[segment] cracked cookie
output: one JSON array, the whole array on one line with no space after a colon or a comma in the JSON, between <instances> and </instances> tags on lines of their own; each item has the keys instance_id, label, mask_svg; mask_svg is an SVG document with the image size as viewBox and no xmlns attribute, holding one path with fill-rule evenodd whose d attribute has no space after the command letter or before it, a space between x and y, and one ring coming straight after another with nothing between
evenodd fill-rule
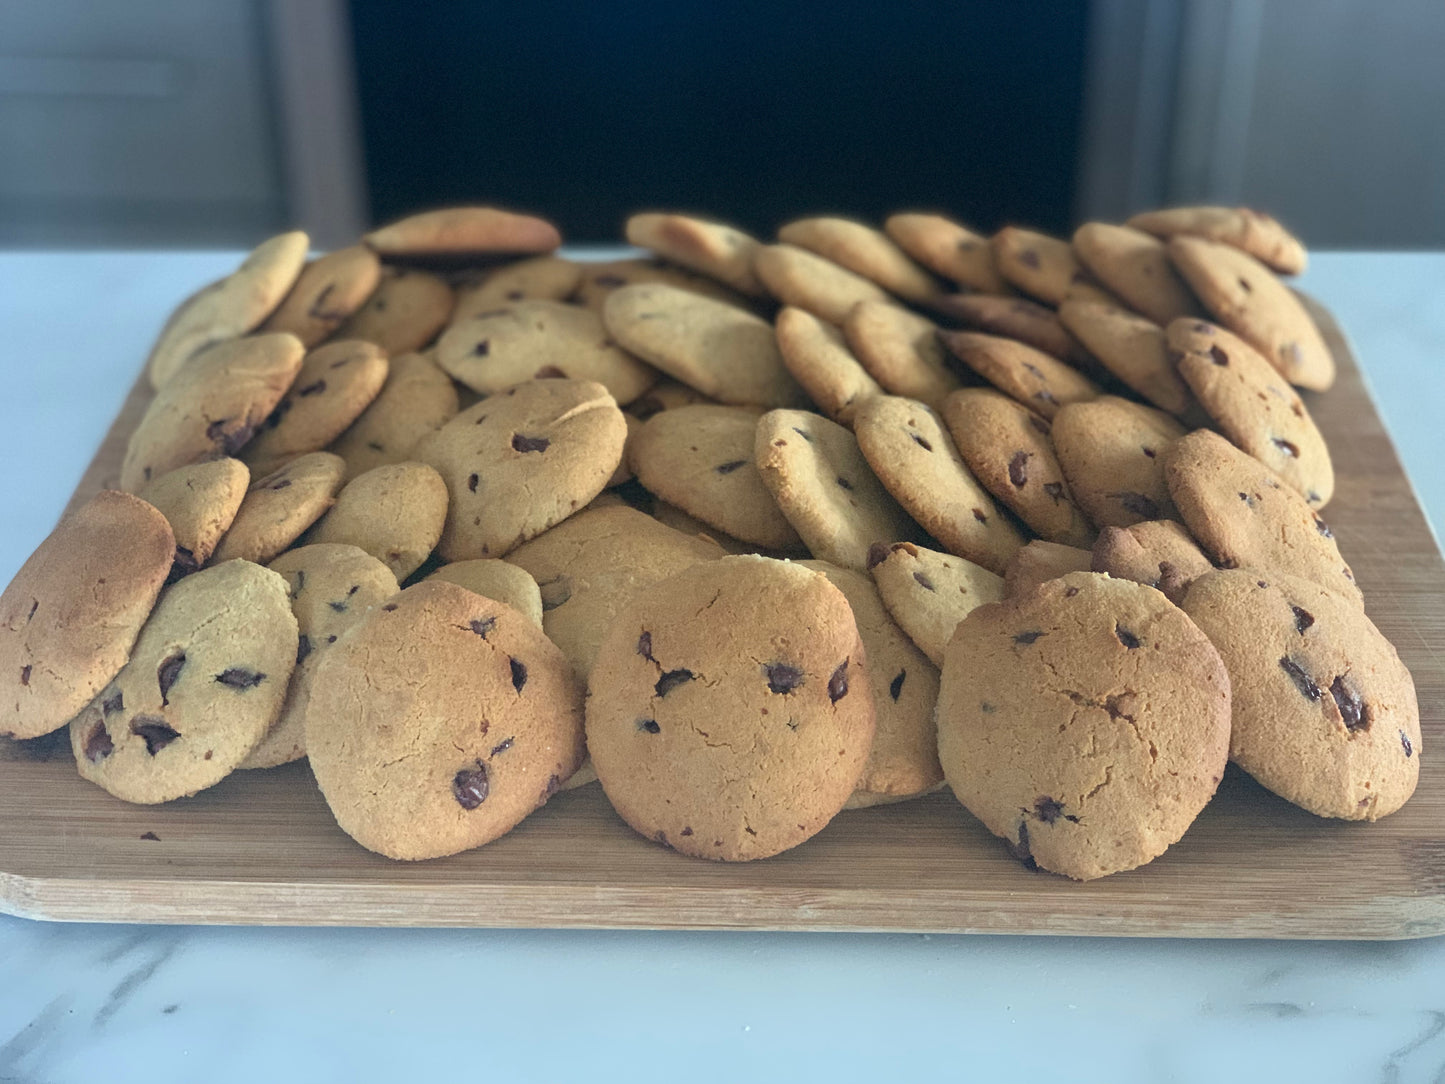
<instances>
[{"instance_id":1,"label":"cracked cookie","mask_svg":"<svg viewBox=\"0 0 1445 1084\"><path fill-rule=\"evenodd\" d=\"M1044 584L1019 598L974 610L957 629L944 657L938 713L940 759L953 793L1024 863L1083 881L1134 868L1155 859L1180 838L1213 795L1227 766L1230 734L1230 678L1217 650L1188 617L1156 590L1081 571Z\"/></svg>"},{"instance_id":2,"label":"cracked cookie","mask_svg":"<svg viewBox=\"0 0 1445 1084\"><path fill-rule=\"evenodd\" d=\"M763 557L735 556L696 565L637 594L607 630L591 674L586 716L587 738L597 773L612 806L638 833L692 856L728 862L764 858L801 844L822 829L846 803L862 775L873 740L875 719L865 651L845 596L819 572Z\"/></svg>"},{"instance_id":3,"label":"cracked cookie","mask_svg":"<svg viewBox=\"0 0 1445 1084\"><path fill-rule=\"evenodd\" d=\"M409 588L367 613L331 650L315 671L306 718L306 747L314 775L340 827L366 848L402 861L434 858L474 848L505 834L551 797L583 759L583 688L562 654L529 619L501 603L446 582L426 581Z\"/></svg>"}]
</instances>

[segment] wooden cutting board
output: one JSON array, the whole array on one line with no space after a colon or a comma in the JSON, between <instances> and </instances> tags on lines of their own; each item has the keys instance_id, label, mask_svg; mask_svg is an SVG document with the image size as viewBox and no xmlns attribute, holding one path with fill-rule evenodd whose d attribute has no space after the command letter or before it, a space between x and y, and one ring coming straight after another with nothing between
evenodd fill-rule
<instances>
[{"instance_id":1,"label":"wooden cutting board","mask_svg":"<svg viewBox=\"0 0 1445 1084\"><path fill-rule=\"evenodd\" d=\"M1373 825L1318 819L1277 798L1231 767L1219 793L1181 842L1144 868L1085 884L1022 868L950 795L842 814L804 846L767 861L730 865L692 860L639 838L613 813L597 785L558 795L511 834L477 851L422 864L395 863L361 849L337 828L304 762L264 772L239 772L194 798L156 807L128 806L77 777L65 732L31 742L0 744L0 910L36 918L85 921L334 925L710 928L1035 933L1182 937L1409 938L1445 933L1445 565L1341 333L1328 314L1316 311L1341 367L1337 387L1309 401L1333 451L1339 483L1327 516L1367 597L1368 611L1414 673L1421 708L1424 752L1418 793L1402 811ZM140 380L76 491L72 505L115 481L126 440L150 394Z\"/></svg>"}]
</instances>

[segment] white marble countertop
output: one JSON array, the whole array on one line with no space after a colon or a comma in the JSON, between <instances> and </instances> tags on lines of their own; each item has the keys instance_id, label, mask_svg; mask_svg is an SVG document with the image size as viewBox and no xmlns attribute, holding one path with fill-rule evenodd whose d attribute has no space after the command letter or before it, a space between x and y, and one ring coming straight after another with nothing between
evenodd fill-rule
<instances>
[{"instance_id":1,"label":"white marble countertop","mask_svg":"<svg viewBox=\"0 0 1445 1084\"><path fill-rule=\"evenodd\" d=\"M1212 1082L1221 1079L1402 1084L1445 1082L1445 939L1417 942L1228 942L895 935L187 928L44 924L0 916L0 1082L305 1080L309 1082L449 1078L530 1081L908 1080L920 1077L1087 1082ZM0 584L7 580L51 526L127 390L162 320L181 296L235 265L236 253L0 254ZM1431 521L1445 523L1439 411L1445 404L1445 254L1318 254L1302 285L1332 309L1349 335Z\"/></svg>"}]
</instances>

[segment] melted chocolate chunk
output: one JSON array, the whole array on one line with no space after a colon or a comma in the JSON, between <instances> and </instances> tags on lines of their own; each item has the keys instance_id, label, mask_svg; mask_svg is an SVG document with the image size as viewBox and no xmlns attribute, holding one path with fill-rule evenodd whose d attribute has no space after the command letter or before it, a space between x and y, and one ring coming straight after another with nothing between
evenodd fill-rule
<instances>
[{"instance_id":1,"label":"melted chocolate chunk","mask_svg":"<svg viewBox=\"0 0 1445 1084\"><path fill-rule=\"evenodd\" d=\"M1020 262L1033 269L1039 269L1041 265L1041 261L1037 252L1031 249L1026 249L1019 254L1019 258Z\"/></svg>"},{"instance_id":2,"label":"melted chocolate chunk","mask_svg":"<svg viewBox=\"0 0 1445 1084\"><path fill-rule=\"evenodd\" d=\"M492 748L490 755L495 756L510 749L514 743L514 737L509 737L502 742Z\"/></svg>"},{"instance_id":3,"label":"melted chocolate chunk","mask_svg":"<svg viewBox=\"0 0 1445 1084\"><path fill-rule=\"evenodd\" d=\"M538 452L544 452L550 445L550 439L545 437L530 437L515 433L511 441L511 445L514 450L521 453Z\"/></svg>"},{"instance_id":4,"label":"melted chocolate chunk","mask_svg":"<svg viewBox=\"0 0 1445 1084\"><path fill-rule=\"evenodd\" d=\"M1026 484L1028 476L1027 467L1028 460L1033 454L1025 451L1018 451L1011 458L1008 465L1008 475L1011 483L1016 487L1021 488Z\"/></svg>"},{"instance_id":5,"label":"melted chocolate chunk","mask_svg":"<svg viewBox=\"0 0 1445 1084\"><path fill-rule=\"evenodd\" d=\"M910 434L913 441L927 451L932 452L933 448L930 442L922 436L915 433Z\"/></svg>"},{"instance_id":6,"label":"melted chocolate chunk","mask_svg":"<svg viewBox=\"0 0 1445 1084\"><path fill-rule=\"evenodd\" d=\"M827 690L831 702L835 703L847 695L849 689L848 682L848 660L845 659L835 670L828 681Z\"/></svg>"},{"instance_id":7,"label":"melted chocolate chunk","mask_svg":"<svg viewBox=\"0 0 1445 1084\"><path fill-rule=\"evenodd\" d=\"M660 726L655 720L651 719L638 720L636 725L638 730L652 734L656 734L660 732Z\"/></svg>"},{"instance_id":8,"label":"melted chocolate chunk","mask_svg":"<svg viewBox=\"0 0 1445 1084\"><path fill-rule=\"evenodd\" d=\"M489 355L490 351L490 347L489 340L484 339L475 344L473 351L473 355L479 357L485 357Z\"/></svg>"},{"instance_id":9,"label":"melted chocolate chunk","mask_svg":"<svg viewBox=\"0 0 1445 1084\"><path fill-rule=\"evenodd\" d=\"M227 456L233 455L243 447L250 440L254 433L253 427L242 424L229 429L235 419L220 419L209 424L206 431L207 439L217 445L217 449Z\"/></svg>"},{"instance_id":10,"label":"melted chocolate chunk","mask_svg":"<svg viewBox=\"0 0 1445 1084\"><path fill-rule=\"evenodd\" d=\"M184 652L178 652L165 659L158 667L157 676L163 706L168 706L168 694L178 677L185 663L186 659Z\"/></svg>"},{"instance_id":11,"label":"melted chocolate chunk","mask_svg":"<svg viewBox=\"0 0 1445 1084\"><path fill-rule=\"evenodd\" d=\"M637 653L650 661L656 661L652 654L652 639L650 631L644 631L639 637L636 649Z\"/></svg>"},{"instance_id":12,"label":"melted chocolate chunk","mask_svg":"<svg viewBox=\"0 0 1445 1084\"><path fill-rule=\"evenodd\" d=\"M890 544L882 542L875 542L870 545L866 563L869 570L886 560L891 550Z\"/></svg>"},{"instance_id":13,"label":"melted chocolate chunk","mask_svg":"<svg viewBox=\"0 0 1445 1084\"><path fill-rule=\"evenodd\" d=\"M906 669L899 672L891 681L889 687L889 692L891 697L895 702L899 699L906 677Z\"/></svg>"},{"instance_id":14,"label":"melted chocolate chunk","mask_svg":"<svg viewBox=\"0 0 1445 1084\"><path fill-rule=\"evenodd\" d=\"M1031 645L1047 633L1040 630L1031 630L1016 634L1013 639L1016 644Z\"/></svg>"},{"instance_id":15,"label":"melted chocolate chunk","mask_svg":"<svg viewBox=\"0 0 1445 1084\"><path fill-rule=\"evenodd\" d=\"M256 687L267 678L265 674L243 668L228 668L214 678L217 682L235 689L247 689Z\"/></svg>"},{"instance_id":16,"label":"melted chocolate chunk","mask_svg":"<svg viewBox=\"0 0 1445 1084\"><path fill-rule=\"evenodd\" d=\"M1271 439L1273 444L1288 456L1292 458L1298 458L1300 454L1299 447L1292 442L1276 437Z\"/></svg>"},{"instance_id":17,"label":"melted chocolate chunk","mask_svg":"<svg viewBox=\"0 0 1445 1084\"><path fill-rule=\"evenodd\" d=\"M102 702L102 710L104 715L109 715L123 710L124 705L122 692L117 691L113 697L108 698Z\"/></svg>"},{"instance_id":18,"label":"melted chocolate chunk","mask_svg":"<svg viewBox=\"0 0 1445 1084\"><path fill-rule=\"evenodd\" d=\"M690 836L694 834L693 829L689 826L685 826L681 831L680 835L684 837Z\"/></svg>"},{"instance_id":19,"label":"melted chocolate chunk","mask_svg":"<svg viewBox=\"0 0 1445 1084\"><path fill-rule=\"evenodd\" d=\"M1291 679L1300 693L1311 701L1317 701L1321 699L1321 690L1298 663L1287 656L1279 659L1279 665Z\"/></svg>"},{"instance_id":20,"label":"melted chocolate chunk","mask_svg":"<svg viewBox=\"0 0 1445 1084\"><path fill-rule=\"evenodd\" d=\"M1137 636L1131 631L1121 626L1116 623L1115 634L1120 643L1128 649L1136 649L1140 646L1140 642Z\"/></svg>"},{"instance_id":21,"label":"melted chocolate chunk","mask_svg":"<svg viewBox=\"0 0 1445 1084\"><path fill-rule=\"evenodd\" d=\"M1050 796L1039 796L1034 805L1034 815L1041 821L1047 824L1052 824L1063 815L1063 804Z\"/></svg>"},{"instance_id":22,"label":"melted chocolate chunk","mask_svg":"<svg viewBox=\"0 0 1445 1084\"><path fill-rule=\"evenodd\" d=\"M324 379L318 379L318 380L298 390L296 394L300 397L306 397L322 393L326 390L327 385Z\"/></svg>"},{"instance_id":23,"label":"melted chocolate chunk","mask_svg":"<svg viewBox=\"0 0 1445 1084\"><path fill-rule=\"evenodd\" d=\"M84 745L84 754L89 762L96 763L112 754L114 748L113 743L103 722L96 722L87 735Z\"/></svg>"},{"instance_id":24,"label":"melted chocolate chunk","mask_svg":"<svg viewBox=\"0 0 1445 1084\"><path fill-rule=\"evenodd\" d=\"M1050 482L1043 485L1043 491L1056 503L1064 498L1064 485L1060 482Z\"/></svg>"},{"instance_id":25,"label":"melted chocolate chunk","mask_svg":"<svg viewBox=\"0 0 1445 1084\"><path fill-rule=\"evenodd\" d=\"M160 837L153 831L147 831L138 838L143 841L160 841Z\"/></svg>"},{"instance_id":26,"label":"melted chocolate chunk","mask_svg":"<svg viewBox=\"0 0 1445 1084\"><path fill-rule=\"evenodd\" d=\"M298 638L298 646L296 660L296 665L300 665L309 655L312 651L312 645L309 636L305 634L301 634Z\"/></svg>"},{"instance_id":27,"label":"melted chocolate chunk","mask_svg":"<svg viewBox=\"0 0 1445 1084\"><path fill-rule=\"evenodd\" d=\"M468 811L478 808L488 797L489 787L487 768L481 761L477 761L475 768L465 768L458 771L452 780L452 793L458 804Z\"/></svg>"},{"instance_id":28,"label":"melted chocolate chunk","mask_svg":"<svg viewBox=\"0 0 1445 1084\"><path fill-rule=\"evenodd\" d=\"M28 664L21 668L20 675L20 682L23 687L28 687L30 682L30 678L32 671L32 665Z\"/></svg>"},{"instance_id":29,"label":"melted chocolate chunk","mask_svg":"<svg viewBox=\"0 0 1445 1084\"><path fill-rule=\"evenodd\" d=\"M989 518L981 509L973 508L972 513L975 519L982 524L987 524Z\"/></svg>"},{"instance_id":30,"label":"melted chocolate chunk","mask_svg":"<svg viewBox=\"0 0 1445 1084\"><path fill-rule=\"evenodd\" d=\"M1298 633L1302 634L1315 623L1315 618L1306 610L1296 605L1291 608L1294 615L1294 621L1295 627Z\"/></svg>"},{"instance_id":31,"label":"melted chocolate chunk","mask_svg":"<svg viewBox=\"0 0 1445 1084\"><path fill-rule=\"evenodd\" d=\"M917 583L925 589L931 591L936 591L936 588L931 579L921 572L915 571L913 577Z\"/></svg>"},{"instance_id":32,"label":"melted chocolate chunk","mask_svg":"<svg viewBox=\"0 0 1445 1084\"><path fill-rule=\"evenodd\" d=\"M1402 746L1404 751L1404 755L1408 758L1412 756L1413 752L1413 746L1407 734L1401 729L1399 733Z\"/></svg>"},{"instance_id":33,"label":"melted chocolate chunk","mask_svg":"<svg viewBox=\"0 0 1445 1084\"><path fill-rule=\"evenodd\" d=\"M1226 366L1230 363L1227 353L1218 345L1216 344L1211 346L1209 352L1214 363L1219 366Z\"/></svg>"},{"instance_id":34,"label":"melted chocolate chunk","mask_svg":"<svg viewBox=\"0 0 1445 1084\"><path fill-rule=\"evenodd\" d=\"M1129 491L1122 491L1108 495L1113 498L1117 499L1122 507L1131 514L1139 516L1147 520L1153 520L1162 518L1162 510L1157 502L1145 494Z\"/></svg>"},{"instance_id":35,"label":"melted chocolate chunk","mask_svg":"<svg viewBox=\"0 0 1445 1084\"><path fill-rule=\"evenodd\" d=\"M764 667L767 678L769 690L775 694L786 694L799 687L804 682L804 673L799 669L783 663L773 663Z\"/></svg>"},{"instance_id":36,"label":"melted chocolate chunk","mask_svg":"<svg viewBox=\"0 0 1445 1084\"><path fill-rule=\"evenodd\" d=\"M726 475L746 465L747 460L735 460L723 463L714 468L716 473L722 475Z\"/></svg>"},{"instance_id":37,"label":"melted chocolate chunk","mask_svg":"<svg viewBox=\"0 0 1445 1084\"><path fill-rule=\"evenodd\" d=\"M474 619L469 622L470 630L485 640L496 624L496 616L488 616L490 617Z\"/></svg>"},{"instance_id":38,"label":"melted chocolate chunk","mask_svg":"<svg viewBox=\"0 0 1445 1084\"><path fill-rule=\"evenodd\" d=\"M517 659L509 657L512 683L516 692L520 693L526 683L528 674L526 665Z\"/></svg>"},{"instance_id":39,"label":"melted chocolate chunk","mask_svg":"<svg viewBox=\"0 0 1445 1084\"><path fill-rule=\"evenodd\" d=\"M837 484L846 491L851 491L854 489L853 484L841 475L836 478Z\"/></svg>"},{"instance_id":40,"label":"melted chocolate chunk","mask_svg":"<svg viewBox=\"0 0 1445 1084\"><path fill-rule=\"evenodd\" d=\"M1336 676L1330 687L1330 692L1339 710L1347 730L1352 731L1368 729L1372 721L1369 710L1362 700L1357 690L1345 682L1344 675Z\"/></svg>"},{"instance_id":41,"label":"melted chocolate chunk","mask_svg":"<svg viewBox=\"0 0 1445 1084\"><path fill-rule=\"evenodd\" d=\"M162 749L181 736L180 733L170 726L160 717L141 715L132 720L130 727L132 734L141 737L145 742L148 754L154 756Z\"/></svg>"},{"instance_id":42,"label":"melted chocolate chunk","mask_svg":"<svg viewBox=\"0 0 1445 1084\"><path fill-rule=\"evenodd\" d=\"M399 605L394 603L390 603L382 607L384 612L394 612L399 609Z\"/></svg>"},{"instance_id":43,"label":"melted chocolate chunk","mask_svg":"<svg viewBox=\"0 0 1445 1084\"><path fill-rule=\"evenodd\" d=\"M672 690L677 687L693 680L695 676L691 670L685 668L681 668L664 672L655 683L655 695L661 697L665 696Z\"/></svg>"}]
</instances>

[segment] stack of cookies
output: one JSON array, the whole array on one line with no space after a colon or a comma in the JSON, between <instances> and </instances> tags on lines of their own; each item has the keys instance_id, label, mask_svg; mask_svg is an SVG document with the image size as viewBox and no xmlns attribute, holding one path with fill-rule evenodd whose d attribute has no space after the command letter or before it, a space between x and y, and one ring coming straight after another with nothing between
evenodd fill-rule
<instances>
[{"instance_id":1,"label":"stack of cookies","mask_svg":"<svg viewBox=\"0 0 1445 1084\"><path fill-rule=\"evenodd\" d=\"M643 835L691 856L730 861L768 857L804 842L844 809L908 800L945 786L1025 863L1083 880L1147 864L1180 838L1215 792L1230 759L1277 794L1321 816L1374 821L1404 804L1418 780L1420 725L1411 676L1377 628L1321 514L1334 490L1330 453L1299 391L1327 392L1335 362L1307 311L1280 277L1303 270L1305 249L1275 220L1241 208L1181 208L1081 226L1070 240L1009 227L988 238L936 214L897 213L879 229L841 218L798 219L769 243L686 214L639 213L625 227L641 257L594 264L558 257L559 231L539 218L476 206L414 215L314 260L301 232L266 241L229 276L185 300L163 329L146 367L155 394L130 440L117 484L59 524L0 597L0 734L25 740L68 726L79 773L121 799L154 804L195 794L238 770L264 770L305 757L339 825L365 847L400 860L446 856L496 839L561 790L598 781L621 818Z\"/></svg>"}]
</instances>

